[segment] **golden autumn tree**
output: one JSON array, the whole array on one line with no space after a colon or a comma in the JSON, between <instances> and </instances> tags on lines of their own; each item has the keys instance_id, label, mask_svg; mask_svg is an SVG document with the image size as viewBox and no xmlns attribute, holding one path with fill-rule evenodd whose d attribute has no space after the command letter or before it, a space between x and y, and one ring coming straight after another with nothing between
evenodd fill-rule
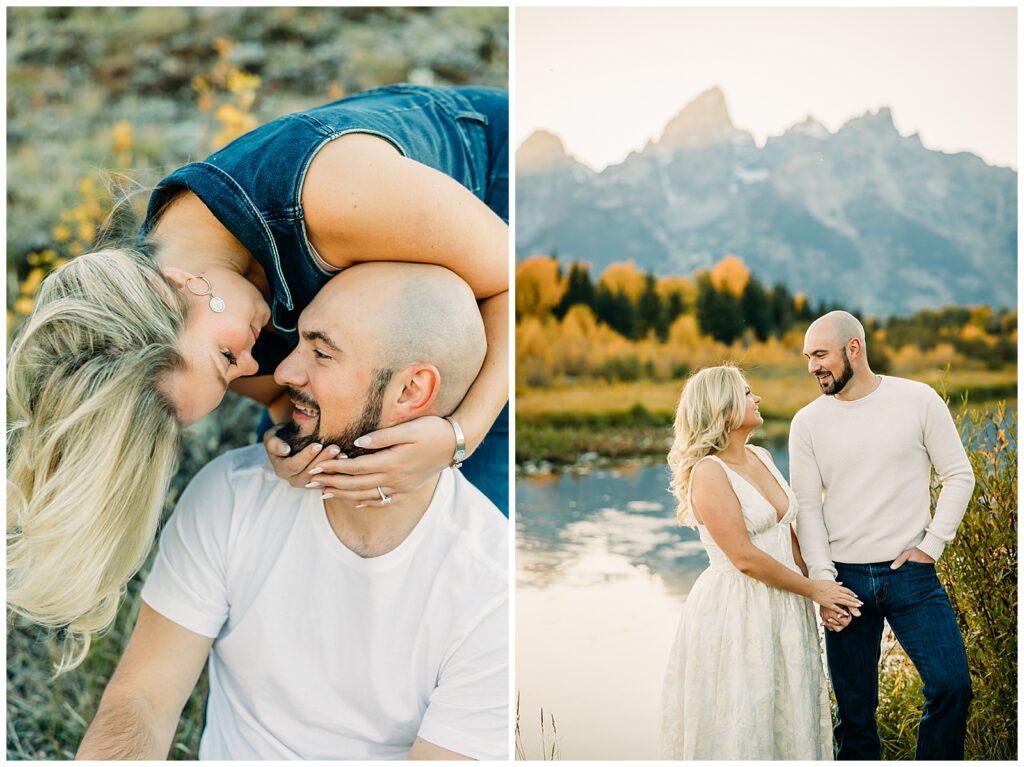
<instances>
[{"instance_id":1,"label":"golden autumn tree","mask_svg":"<svg viewBox=\"0 0 1024 767\"><path fill-rule=\"evenodd\" d=\"M564 371L570 375L582 375L588 372L588 362L589 356L594 347L601 345L595 343L600 333L599 327L590 306L577 304L570 308L561 322L560 333L560 354Z\"/></svg>"},{"instance_id":2,"label":"golden autumn tree","mask_svg":"<svg viewBox=\"0 0 1024 767\"><path fill-rule=\"evenodd\" d=\"M750 271L741 258L729 253L712 268L710 275L712 283L718 291L726 290L738 297L742 295L750 279Z\"/></svg>"},{"instance_id":3,"label":"golden autumn tree","mask_svg":"<svg viewBox=\"0 0 1024 767\"><path fill-rule=\"evenodd\" d=\"M559 303L565 290L565 281L560 275L560 268L557 259L546 256L536 256L525 259L516 269L516 317L520 318L529 316L540 317L548 313Z\"/></svg>"},{"instance_id":4,"label":"golden autumn tree","mask_svg":"<svg viewBox=\"0 0 1024 767\"><path fill-rule=\"evenodd\" d=\"M644 290L645 284L645 277L633 261L612 263L602 272L599 282L604 284L612 293L623 291L634 305Z\"/></svg>"},{"instance_id":5,"label":"golden autumn tree","mask_svg":"<svg viewBox=\"0 0 1024 767\"><path fill-rule=\"evenodd\" d=\"M662 300L668 301L672 295L678 295L682 298L684 305L691 307L696 296L696 286L693 280L686 277L678 276L666 276L658 279L656 285L656 291Z\"/></svg>"}]
</instances>

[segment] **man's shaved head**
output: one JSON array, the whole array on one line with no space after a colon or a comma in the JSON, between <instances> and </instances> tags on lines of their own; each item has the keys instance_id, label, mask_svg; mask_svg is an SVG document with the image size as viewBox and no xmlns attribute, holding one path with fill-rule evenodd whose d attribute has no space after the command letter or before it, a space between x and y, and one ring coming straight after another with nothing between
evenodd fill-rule
<instances>
[{"instance_id":1,"label":"man's shaved head","mask_svg":"<svg viewBox=\"0 0 1024 767\"><path fill-rule=\"evenodd\" d=\"M358 264L345 270L322 289L326 299L336 292L340 310L353 313L359 318L360 332L372 336L378 355L378 369L397 371L417 363L431 364L438 369L441 381L440 391L432 409L439 415L449 415L459 404L480 371L486 351L486 337L480 312L472 291L464 281L448 269L434 265L411 263L374 262Z\"/></svg>"},{"instance_id":2,"label":"man's shaved head","mask_svg":"<svg viewBox=\"0 0 1024 767\"><path fill-rule=\"evenodd\" d=\"M849 312L837 310L828 313L817 319L809 326L806 335L807 339L813 337L820 340L830 340L840 347L844 347L852 338L861 341L862 349L865 344L865 331L860 321Z\"/></svg>"}]
</instances>

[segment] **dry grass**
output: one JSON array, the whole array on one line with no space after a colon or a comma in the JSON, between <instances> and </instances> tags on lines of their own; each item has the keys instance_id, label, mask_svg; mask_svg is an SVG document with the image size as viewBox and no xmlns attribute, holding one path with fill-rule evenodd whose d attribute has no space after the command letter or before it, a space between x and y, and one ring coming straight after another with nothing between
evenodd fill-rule
<instances>
[{"instance_id":1,"label":"dry grass","mask_svg":"<svg viewBox=\"0 0 1024 767\"><path fill-rule=\"evenodd\" d=\"M583 382L571 386L524 390L516 394L516 416L534 420L548 414L572 412L607 413L628 410L638 404L655 413L674 413L683 381L658 382L640 381L623 383ZM760 409L766 418L791 418L795 412L818 396L821 390L809 375L779 374L769 370L748 370L747 375L752 390L762 398ZM979 370L931 371L904 375L937 387L945 380L946 389L954 400L964 391L970 392L972 403L980 405L997 397L1012 404L1016 402L1016 370L1012 368L998 371Z\"/></svg>"}]
</instances>

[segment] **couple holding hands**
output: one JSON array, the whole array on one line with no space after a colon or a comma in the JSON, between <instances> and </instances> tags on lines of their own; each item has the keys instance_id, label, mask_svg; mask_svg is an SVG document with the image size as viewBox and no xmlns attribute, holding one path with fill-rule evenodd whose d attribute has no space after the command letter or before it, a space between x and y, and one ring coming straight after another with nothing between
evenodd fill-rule
<instances>
[{"instance_id":1,"label":"couple holding hands","mask_svg":"<svg viewBox=\"0 0 1024 767\"><path fill-rule=\"evenodd\" d=\"M681 397L675 424L675 440L668 457L680 524L695 526L711 560L688 596L665 677L661 750L666 759L833 759L832 717L812 602L817 603L825 632L827 664L838 708L834 755L840 759L881 760L882 752L875 719L883 622L887 622L922 677L925 705L918 738L917 759L962 759L971 686L964 646L955 615L933 566L955 534L972 495L975 477L945 402L928 385L871 372L863 326L850 313L834 311L818 319L807 329L803 353L823 395L796 413L789 432L790 487L765 449L745 444L752 430L762 423L757 398L734 366L703 369L688 380ZM943 483L933 515L930 508L931 467Z\"/></svg>"}]
</instances>

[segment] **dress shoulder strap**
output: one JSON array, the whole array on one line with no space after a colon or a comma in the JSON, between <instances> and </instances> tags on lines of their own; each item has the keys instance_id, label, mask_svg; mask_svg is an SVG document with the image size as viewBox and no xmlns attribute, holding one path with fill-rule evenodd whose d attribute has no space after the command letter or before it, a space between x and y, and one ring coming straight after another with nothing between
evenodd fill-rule
<instances>
[{"instance_id":1,"label":"dress shoulder strap","mask_svg":"<svg viewBox=\"0 0 1024 767\"><path fill-rule=\"evenodd\" d=\"M707 455L696 462L691 470L687 486L687 493L686 500L690 515L696 522L696 517L693 512L692 501L692 489L693 473L699 464L709 459L714 461L721 465L723 469L727 469L726 465L721 459L714 455ZM726 475L731 485L732 481L727 470Z\"/></svg>"}]
</instances>

